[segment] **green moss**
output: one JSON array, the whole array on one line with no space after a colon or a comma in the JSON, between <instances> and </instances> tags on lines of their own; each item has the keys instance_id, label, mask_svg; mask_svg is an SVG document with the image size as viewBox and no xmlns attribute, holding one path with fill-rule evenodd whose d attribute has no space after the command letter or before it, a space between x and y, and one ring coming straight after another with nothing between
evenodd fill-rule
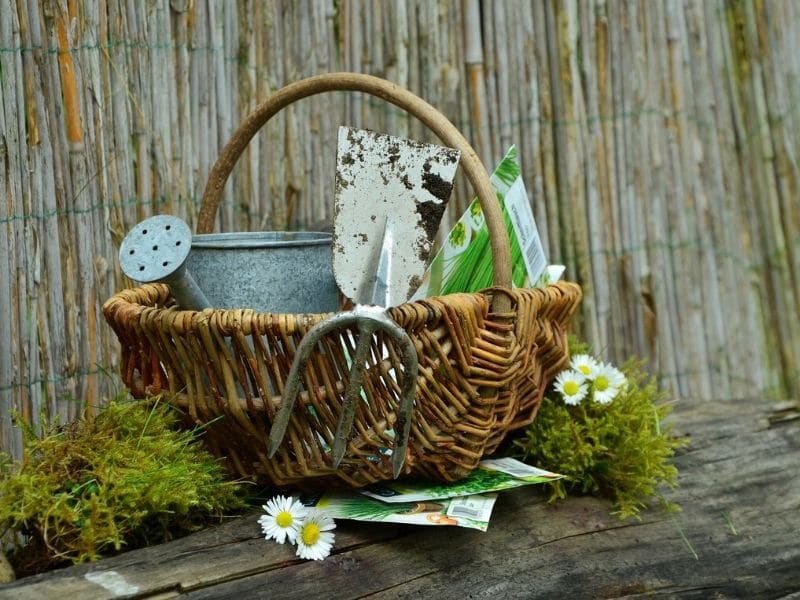
<instances>
[{"instance_id":1,"label":"green moss","mask_svg":"<svg viewBox=\"0 0 800 600\"><path fill-rule=\"evenodd\" d=\"M654 497L660 497L665 508L674 509L678 506L667 503L658 493L659 485L674 487L677 483L677 468L669 462L676 449L684 445L686 440L671 436L671 427L662 423L671 408L664 393L659 392L654 379L644 374L642 361L630 360L621 367L628 380L628 387L608 405L585 401L576 406L567 406L551 388L546 394L536 419L513 443L510 453L540 467L566 475L564 479L547 483L551 490L551 501L562 499L573 493L591 494L611 498L616 513L622 518L634 516ZM573 354L586 352L583 348L572 348Z\"/></svg>"},{"instance_id":2,"label":"green moss","mask_svg":"<svg viewBox=\"0 0 800 600\"><path fill-rule=\"evenodd\" d=\"M168 405L157 401L146 403L120 398L113 401L91 420L80 420L65 427L50 426L40 438L25 428L23 462L16 466L5 460L0 467L0 530L22 534L22 541L9 556L19 575L33 573L67 562L79 563L122 550L164 542L177 535L199 528L227 512L244 507L237 483L224 481L222 465L196 442L197 433L174 430L176 415Z\"/></svg>"}]
</instances>

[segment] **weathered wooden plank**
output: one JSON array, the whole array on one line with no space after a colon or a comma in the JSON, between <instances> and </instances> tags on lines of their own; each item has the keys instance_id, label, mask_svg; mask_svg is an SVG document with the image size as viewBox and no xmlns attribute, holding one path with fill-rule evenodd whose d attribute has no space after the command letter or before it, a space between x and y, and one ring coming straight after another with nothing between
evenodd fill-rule
<instances>
[{"instance_id":1,"label":"weathered wooden plank","mask_svg":"<svg viewBox=\"0 0 800 600\"><path fill-rule=\"evenodd\" d=\"M800 590L800 551L795 538L800 522L800 480L790 462L800 449L800 428L797 421L767 430L765 415L745 408L742 415L731 416L741 405L727 404L679 417L684 432L692 436L693 448L676 461L681 469L681 491L670 496L683 504L683 513L676 517L648 511L641 521L622 522L609 515L606 503L584 497L552 508L540 502L528 489L502 495L498 503L496 520L485 535L462 530L416 532L377 546L365 546L339 555L332 566L303 564L292 566L293 576L281 570L189 594L193 598L229 597L271 589L296 598L312 596L322 580L333 597L403 598L420 596L442 598L485 597L617 597L635 594L695 597L774 597ZM371 573L368 580L356 580L349 571Z\"/></svg>"},{"instance_id":2,"label":"weathered wooden plank","mask_svg":"<svg viewBox=\"0 0 800 600\"><path fill-rule=\"evenodd\" d=\"M256 573L279 569L304 561L296 558L291 547L264 541L257 523L257 512L170 543L124 554L95 565L81 565L21 580L12 586L0 587L0 598L40 598L51 590L58 590L69 597L104 598L148 596L203 588ZM370 527L364 524L348 523L346 528L340 528L337 534L337 547L350 548L378 542L399 535L399 527ZM129 592L118 596L94 582L98 580L123 582Z\"/></svg>"},{"instance_id":3,"label":"weathered wooden plank","mask_svg":"<svg viewBox=\"0 0 800 600\"><path fill-rule=\"evenodd\" d=\"M131 552L90 565L77 566L21 581L0 589L0 598L39 598L55 594L97 598L186 595L193 598L257 597L306 598L323 594L329 598L478 597L617 597L641 594L692 597L776 597L800 590L800 548L795 541L800 525L800 481L796 459L800 450L800 408L796 404L777 406L761 401L738 401L679 407L674 418L681 433L690 436L691 446L675 459L680 471L680 488L666 496L682 505L683 513L643 512L641 520L622 521L610 514L608 502L580 497L551 507L536 489L524 488L501 494L488 533L452 528L432 528L338 522L335 554L320 563L295 560L290 548L262 541L253 515L156 547ZM116 584L128 593L117 596L97 583Z\"/></svg>"}]
</instances>

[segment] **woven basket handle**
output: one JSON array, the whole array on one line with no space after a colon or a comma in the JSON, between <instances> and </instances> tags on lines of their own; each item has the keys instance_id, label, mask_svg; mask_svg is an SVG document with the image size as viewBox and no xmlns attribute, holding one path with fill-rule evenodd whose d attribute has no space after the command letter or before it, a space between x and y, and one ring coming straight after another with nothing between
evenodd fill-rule
<instances>
[{"instance_id":1,"label":"woven basket handle","mask_svg":"<svg viewBox=\"0 0 800 600\"><path fill-rule=\"evenodd\" d=\"M197 225L197 233L210 233L213 229L215 217L225 184L235 164L251 139L268 120L291 103L309 96L330 91L354 91L367 93L390 102L416 117L434 133L445 145L461 151L461 164L481 204L489 232L493 261L493 280L495 286L510 288L512 279L510 244L501 209L486 170L474 150L455 126L437 109L409 91L383 79L359 73L327 73L301 80L283 87L260 104L244 121L225 146L210 172L203 197ZM504 312L509 309L506 294L494 294L493 310Z\"/></svg>"}]
</instances>

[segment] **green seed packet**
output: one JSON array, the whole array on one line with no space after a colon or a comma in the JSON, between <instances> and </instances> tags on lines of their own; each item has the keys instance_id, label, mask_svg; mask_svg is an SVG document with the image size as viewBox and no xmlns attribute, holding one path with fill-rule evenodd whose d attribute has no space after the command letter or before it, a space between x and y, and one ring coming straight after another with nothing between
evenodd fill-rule
<instances>
[{"instance_id":1,"label":"green seed packet","mask_svg":"<svg viewBox=\"0 0 800 600\"><path fill-rule=\"evenodd\" d=\"M546 482L561 478L561 475L531 466L512 458L501 458L499 459L485 459L480 462L478 467L462 480L447 484L437 484L428 482L398 481L390 481L372 485L360 490L360 493L387 503L406 502L419 502L500 491L526 485Z\"/></svg>"},{"instance_id":2,"label":"green seed packet","mask_svg":"<svg viewBox=\"0 0 800 600\"><path fill-rule=\"evenodd\" d=\"M334 519L346 519L362 521L434 526L456 526L487 531L493 507L497 497L496 493L470 495L425 502L410 502L389 503L371 498L354 491L326 492L317 498L303 500L306 505L322 510Z\"/></svg>"},{"instance_id":3,"label":"green seed packet","mask_svg":"<svg viewBox=\"0 0 800 600\"><path fill-rule=\"evenodd\" d=\"M424 482L393 481L371 486L362 490L327 492L315 498L303 500L307 505L321 509L334 519L349 519L362 521L385 522L421 525L446 525L463 527L487 531L497 493L502 490L554 480L563 476L522 463L514 458L484 459L477 469L461 481L449 484L439 484Z\"/></svg>"},{"instance_id":4,"label":"green seed packet","mask_svg":"<svg viewBox=\"0 0 800 600\"><path fill-rule=\"evenodd\" d=\"M410 300L419 300L429 296L465 292L475 292L493 285L492 257L488 230L480 203L476 198L448 234L441 248L434 257L423 278L422 283ZM512 282L515 287L528 287L545 285L559 278L564 269L548 267L544 250L536 225L525 188L517 158L516 147L512 146L490 177L501 205L509 236L512 262Z\"/></svg>"}]
</instances>

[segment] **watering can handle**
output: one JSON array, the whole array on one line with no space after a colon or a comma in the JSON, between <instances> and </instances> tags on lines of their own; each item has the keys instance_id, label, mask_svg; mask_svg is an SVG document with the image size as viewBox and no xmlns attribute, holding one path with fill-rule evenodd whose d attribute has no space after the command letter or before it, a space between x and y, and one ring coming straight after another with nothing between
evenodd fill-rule
<instances>
[{"instance_id":1,"label":"watering can handle","mask_svg":"<svg viewBox=\"0 0 800 600\"><path fill-rule=\"evenodd\" d=\"M509 240L501 210L487 172L475 151L456 127L438 110L411 92L386 80L369 75L343 72L322 74L301 80L283 87L260 104L244 121L225 146L210 172L203 197L197 225L197 233L208 233L212 231L217 210L225 184L235 164L251 139L267 121L285 107L300 99L328 91L354 91L367 93L390 102L416 117L434 133L445 145L461 151L461 164L481 204L489 232L493 259L494 286L511 288L512 272ZM494 294L493 309L499 312L507 312L509 301L506 294Z\"/></svg>"}]
</instances>

